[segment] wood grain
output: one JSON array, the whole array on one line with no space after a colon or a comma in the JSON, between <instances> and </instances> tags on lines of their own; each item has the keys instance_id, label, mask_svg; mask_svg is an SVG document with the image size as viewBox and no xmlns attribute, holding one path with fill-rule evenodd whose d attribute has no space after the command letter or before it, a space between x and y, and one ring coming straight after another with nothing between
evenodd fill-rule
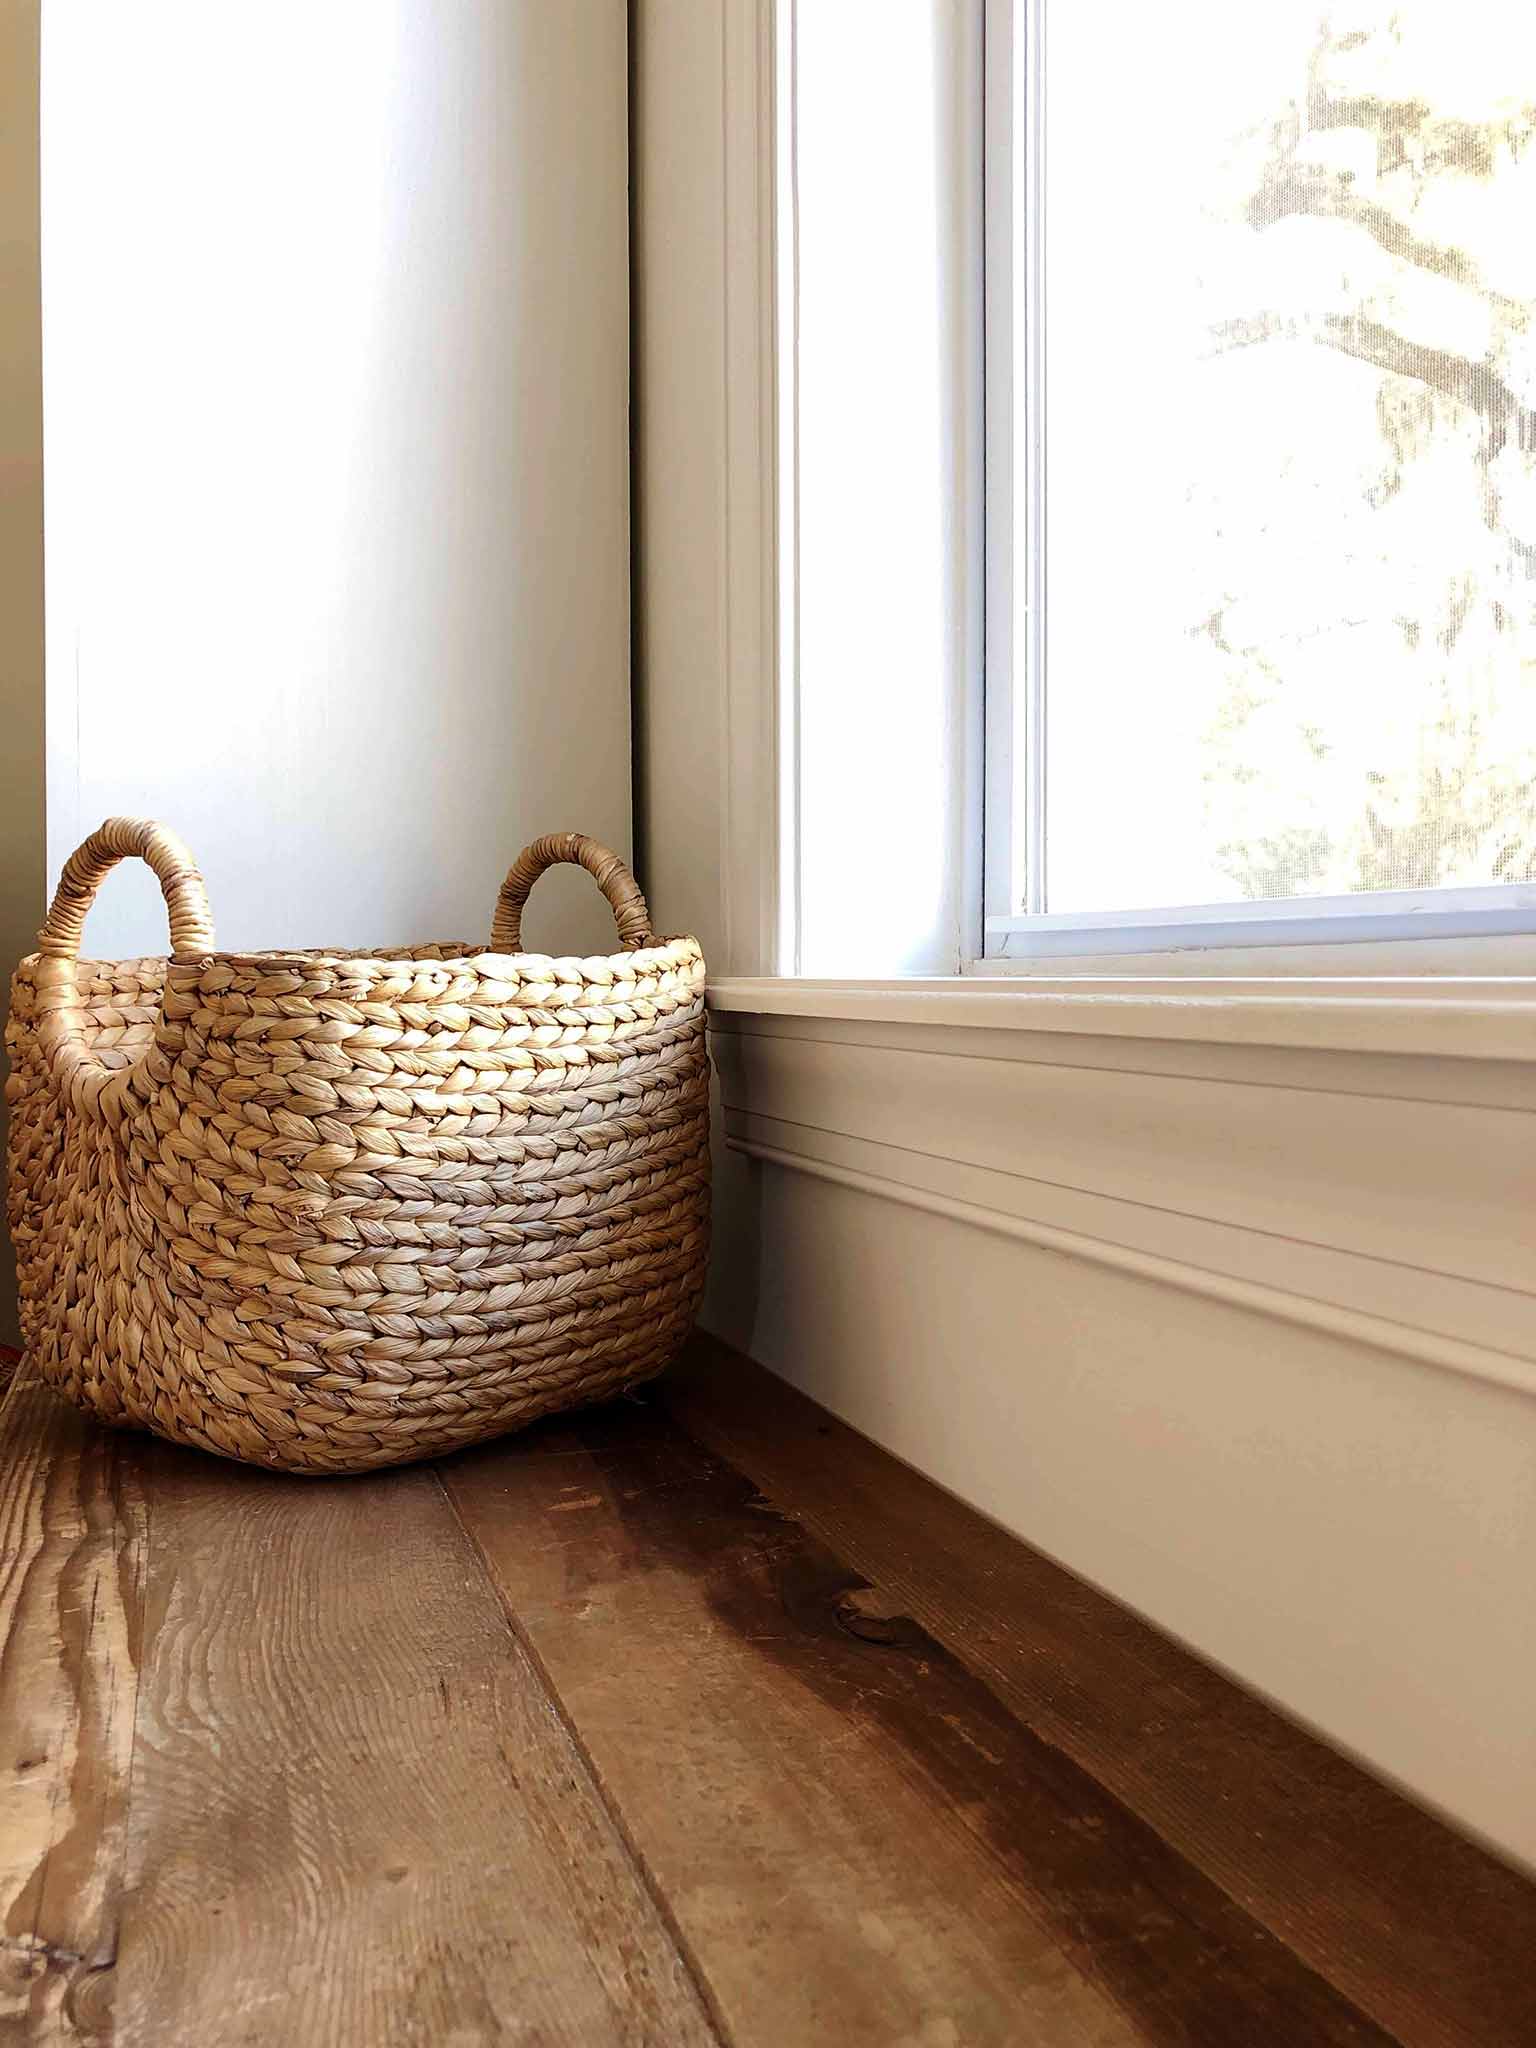
<instances>
[{"instance_id":1,"label":"wood grain","mask_svg":"<svg viewBox=\"0 0 1536 2048\"><path fill-rule=\"evenodd\" d=\"M1025 1724L1063 1751L1408 2048L1507 2048L1536 2040L1536 1886L1339 1756L1129 1611L956 1501L774 1376L713 1341L698 1337L682 1365L658 1385L661 1402L682 1426L748 1474L976 1671Z\"/></svg>"},{"instance_id":2,"label":"wood grain","mask_svg":"<svg viewBox=\"0 0 1536 2048\"><path fill-rule=\"evenodd\" d=\"M1024 1726L964 1663L731 1467L684 1436L651 1399L641 1398L444 1465L444 1480L663 1893L736 2044L855 2042L1071 2044L1382 2044L1383 2033L1054 1746Z\"/></svg>"},{"instance_id":3,"label":"wood grain","mask_svg":"<svg viewBox=\"0 0 1536 2048\"><path fill-rule=\"evenodd\" d=\"M168 2048L247 2044L651 2044L703 2048L717 2038L670 1935L533 1666L512 1633L430 1470L334 1484L285 1480L160 1446L148 1454L154 1504L145 1629L153 1644L139 1699L129 1857L133 1896L119 1958L121 2039Z\"/></svg>"},{"instance_id":4,"label":"wood grain","mask_svg":"<svg viewBox=\"0 0 1536 2048\"><path fill-rule=\"evenodd\" d=\"M1536 1889L1357 1771L1147 1626L931 1486L757 1367L701 1341L682 1370L647 1394L427 1468L335 1483L284 1480L89 1426L23 1375L0 1415L0 2042L67 2048L525 2043L723 2048L989 2048L1515 2048L1536 2039Z\"/></svg>"},{"instance_id":5,"label":"wood grain","mask_svg":"<svg viewBox=\"0 0 1536 2048\"><path fill-rule=\"evenodd\" d=\"M110 2038L109 1988L121 1903L145 1539L144 1507L131 1448L88 1425L40 1384L18 1372L0 1409L0 2042L93 2043Z\"/></svg>"}]
</instances>

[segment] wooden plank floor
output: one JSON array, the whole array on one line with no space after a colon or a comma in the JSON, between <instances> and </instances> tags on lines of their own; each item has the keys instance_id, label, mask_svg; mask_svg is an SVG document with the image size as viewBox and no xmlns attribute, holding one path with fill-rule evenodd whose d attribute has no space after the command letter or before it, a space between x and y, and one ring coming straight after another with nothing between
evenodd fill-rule
<instances>
[{"instance_id":1,"label":"wooden plank floor","mask_svg":"<svg viewBox=\"0 0 1536 2048\"><path fill-rule=\"evenodd\" d=\"M751 2044L755 2047L1294 2048L1340 2043L1533 2048L1536 2038L1536 1888L1327 1751L1122 1609L982 1520L758 1369L700 1338L676 1372L642 1395L425 1468L349 1481L286 1481L88 1426L19 1373L0 1421L0 2043L273 2044Z\"/></svg>"}]
</instances>

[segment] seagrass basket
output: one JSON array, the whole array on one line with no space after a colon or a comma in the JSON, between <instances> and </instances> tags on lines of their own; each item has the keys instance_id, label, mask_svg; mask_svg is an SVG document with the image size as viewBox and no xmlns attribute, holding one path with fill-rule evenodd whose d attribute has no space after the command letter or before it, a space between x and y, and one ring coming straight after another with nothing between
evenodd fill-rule
<instances>
[{"instance_id":1,"label":"seagrass basket","mask_svg":"<svg viewBox=\"0 0 1536 2048\"><path fill-rule=\"evenodd\" d=\"M18 1260L24 1344L32 1367L89 1413L252 1464L311 1474L357 1472L447 1451L658 1373L687 1334L703 1286L708 1226L708 1095L701 950L692 938L654 939L642 894L618 856L579 834L542 837L516 860L501 891L489 946L429 945L398 953L217 953L204 883L184 845L158 824L115 818L70 857L34 954L16 972L9 1026L9 1219ZM520 952L520 912L538 875L562 860L586 867L613 906L622 951L599 958L552 958ZM131 854L156 871L170 912L171 960L80 961L82 924L105 874Z\"/></svg>"}]
</instances>

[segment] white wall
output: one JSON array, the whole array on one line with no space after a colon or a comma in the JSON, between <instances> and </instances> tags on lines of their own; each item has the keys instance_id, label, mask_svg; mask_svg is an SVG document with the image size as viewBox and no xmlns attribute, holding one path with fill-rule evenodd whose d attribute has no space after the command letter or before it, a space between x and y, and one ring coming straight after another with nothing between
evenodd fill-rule
<instances>
[{"instance_id":1,"label":"white wall","mask_svg":"<svg viewBox=\"0 0 1536 2048\"><path fill-rule=\"evenodd\" d=\"M504 866L534 833L570 826L629 848L627 55L625 9L614 0L185 0L76 0L49 9L44 50L44 284L48 486L49 870L106 814L162 816L188 839L208 878L221 943L236 947L484 938ZM592 885L572 871L541 886L529 914L529 943L561 950L609 950L611 922ZM103 955L163 950L164 917L148 876L118 873L88 930L88 948Z\"/></svg>"},{"instance_id":2,"label":"white wall","mask_svg":"<svg viewBox=\"0 0 1536 2048\"><path fill-rule=\"evenodd\" d=\"M0 1013L7 1007L9 964L29 947L41 915L44 876L42 387L39 306L39 158L37 86L39 23L38 0L11 0L0 12ZM0 1230L0 1342L16 1341L11 1254L8 1240ZM4 1136L4 1109L0 1103L0 1143Z\"/></svg>"}]
</instances>

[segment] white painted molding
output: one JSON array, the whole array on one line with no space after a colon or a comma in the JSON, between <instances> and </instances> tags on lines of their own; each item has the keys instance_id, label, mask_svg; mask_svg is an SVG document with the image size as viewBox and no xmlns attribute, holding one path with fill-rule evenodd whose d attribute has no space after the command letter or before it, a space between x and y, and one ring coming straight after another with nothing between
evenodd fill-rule
<instances>
[{"instance_id":1,"label":"white painted molding","mask_svg":"<svg viewBox=\"0 0 1536 2048\"><path fill-rule=\"evenodd\" d=\"M726 978L711 983L708 1002L716 1017L837 1020L842 1023L1016 1032L1509 1062L1536 1068L1536 978L1157 979L1032 978L1026 985L959 976L887 981Z\"/></svg>"},{"instance_id":2,"label":"white painted molding","mask_svg":"<svg viewBox=\"0 0 1536 2048\"><path fill-rule=\"evenodd\" d=\"M1100 1203L1109 1237L1064 1227L991 1199L973 1202L934 1188L894 1148L874 1147L767 1119L729 1113L726 1142L737 1152L998 1235L1010 1237L1216 1300L1536 1397L1536 1350L1524 1357L1338 1300L1198 1262L1222 1254L1222 1236L1234 1240L1237 1259L1256 1250L1294 1278L1307 1263L1330 1275L1339 1294L1355 1289L1385 1298L1404 1283L1401 1269L1377 1261L1378 1272L1366 1273L1365 1262L1280 1238L1261 1242L1258 1233L1235 1233L1190 1217L1149 1216L1135 1204ZM1443 1282L1439 1301L1446 1321L1491 1325L1509 1318L1501 1290ZM1145 1250L1131 1240L1147 1222L1188 1247L1183 1256ZM837 1146L861 1159L885 1165L883 1173L827 1155ZM1536 1322L1536 1301L1522 1301L1517 1311L1528 1333ZM1421 1292L1439 1276L1410 1275L1406 1292ZM960 1169L967 1180L978 1178L975 1169Z\"/></svg>"},{"instance_id":3,"label":"white painted molding","mask_svg":"<svg viewBox=\"0 0 1536 2048\"><path fill-rule=\"evenodd\" d=\"M740 1152L826 1181L1519 1392L1536 1396L1536 1018L1530 983L1323 984L1095 985L1019 990L943 981L899 986L728 982L711 989L712 1037L730 1146Z\"/></svg>"}]
</instances>

